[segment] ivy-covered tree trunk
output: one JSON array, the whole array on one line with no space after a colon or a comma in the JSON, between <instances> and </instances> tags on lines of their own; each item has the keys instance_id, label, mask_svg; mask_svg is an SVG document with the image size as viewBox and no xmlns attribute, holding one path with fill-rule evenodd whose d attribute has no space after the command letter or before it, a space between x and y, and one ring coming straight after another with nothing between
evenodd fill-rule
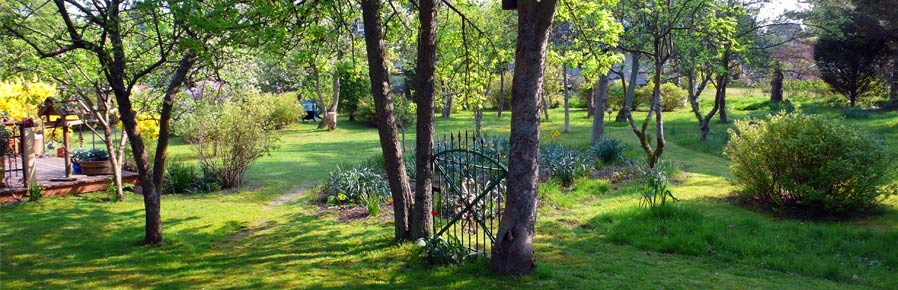
<instances>
[{"instance_id":1,"label":"ivy-covered tree trunk","mask_svg":"<svg viewBox=\"0 0 898 290\"><path fill-rule=\"evenodd\" d=\"M562 67L562 77L564 97L564 120L565 118L564 127L564 132L567 133L571 132L569 111L569 107L570 91L568 87L568 83L567 78L568 78L567 73L568 68L567 63L563 63Z\"/></svg>"},{"instance_id":2,"label":"ivy-covered tree trunk","mask_svg":"<svg viewBox=\"0 0 898 290\"><path fill-rule=\"evenodd\" d=\"M539 142L540 125L538 105L543 83L547 38L559 0L544 0L542 1L521 1L517 2L518 20L518 30L514 76L512 88L510 148L508 168L506 211L504 211L497 235L490 262L491 267L499 273L509 275L528 275L535 267L533 248L533 240L536 220Z\"/></svg>"},{"instance_id":3,"label":"ivy-covered tree trunk","mask_svg":"<svg viewBox=\"0 0 898 290\"><path fill-rule=\"evenodd\" d=\"M434 103L436 56L437 0L420 0L419 5L419 18L420 26L418 36L418 51L415 84L415 93L417 102L416 151L416 172L412 238L415 239L433 236L432 193L432 186L433 170L431 166L431 161L433 153L435 113Z\"/></svg>"},{"instance_id":4,"label":"ivy-covered tree trunk","mask_svg":"<svg viewBox=\"0 0 898 290\"><path fill-rule=\"evenodd\" d=\"M627 116L633 108L632 107L635 94L635 90L637 86L638 76L640 68L640 55L637 53L632 53L632 57L631 70L629 77L629 85L626 89L626 91L622 108L626 108L621 110L620 109L616 118L616 122L627 122Z\"/></svg>"},{"instance_id":5,"label":"ivy-covered tree trunk","mask_svg":"<svg viewBox=\"0 0 898 290\"><path fill-rule=\"evenodd\" d=\"M374 97L380 143L385 162L385 167L393 199L395 239L404 240L410 238L410 209L411 195L406 172L403 160L393 104L389 89L388 75L384 44L382 33L381 12L382 4L381 0L363 0L361 2L367 54L372 94Z\"/></svg>"},{"instance_id":6,"label":"ivy-covered tree trunk","mask_svg":"<svg viewBox=\"0 0 898 290\"><path fill-rule=\"evenodd\" d=\"M609 80L607 74L602 74L594 87L595 95L594 99L593 97L588 98L594 100L594 114L591 144L596 144L604 135L604 129L605 125L604 114L606 104Z\"/></svg>"}]
</instances>

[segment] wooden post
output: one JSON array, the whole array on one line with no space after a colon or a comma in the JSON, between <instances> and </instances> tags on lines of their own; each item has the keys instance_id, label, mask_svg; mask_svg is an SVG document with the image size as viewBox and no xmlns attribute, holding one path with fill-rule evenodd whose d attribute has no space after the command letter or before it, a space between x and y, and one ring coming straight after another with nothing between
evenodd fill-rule
<instances>
[{"instance_id":1,"label":"wooden post","mask_svg":"<svg viewBox=\"0 0 898 290\"><path fill-rule=\"evenodd\" d=\"M22 153L22 160L24 183L26 189L32 184L37 185L35 171L35 134L33 128L25 128L23 125L20 130L21 141L20 141Z\"/></svg>"},{"instance_id":2,"label":"wooden post","mask_svg":"<svg viewBox=\"0 0 898 290\"><path fill-rule=\"evenodd\" d=\"M65 178L71 178L72 174L71 162L70 151L69 146L70 146L68 130L69 131L68 126L66 122L66 117L61 115L63 130L64 150Z\"/></svg>"}]
</instances>

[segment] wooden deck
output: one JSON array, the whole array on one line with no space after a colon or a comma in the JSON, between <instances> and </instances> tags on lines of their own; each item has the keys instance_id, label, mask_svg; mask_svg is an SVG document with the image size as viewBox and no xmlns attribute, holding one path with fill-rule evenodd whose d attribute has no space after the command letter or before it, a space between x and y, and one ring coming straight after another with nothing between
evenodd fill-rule
<instances>
[{"instance_id":1,"label":"wooden deck","mask_svg":"<svg viewBox=\"0 0 898 290\"><path fill-rule=\"evenodd\" d=\"M43 197L83 193L104 190L112 183L112 175L104 175L90 176L78 174L73 174L74 181L53 181L53 179L65 177L65 164L63 158L53 157L42 157L35 159L35 169L37 182L44 188L43 193ZM19 180L19 184L12 184L12 188L0 188L0 201L5 202L14 201L18 198L23 198L27 190L21 183L21 175L18 175ZM123 173L123 182L128 183L137 183L137 173L124 170Z\"/></svg>"}]
</instances>

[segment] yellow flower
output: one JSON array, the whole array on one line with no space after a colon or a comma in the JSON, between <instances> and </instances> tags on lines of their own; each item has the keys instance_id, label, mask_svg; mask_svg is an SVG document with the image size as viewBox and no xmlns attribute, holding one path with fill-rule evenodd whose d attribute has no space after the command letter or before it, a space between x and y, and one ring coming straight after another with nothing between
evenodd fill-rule
<instances>
[{"instance_id":1,"label":"yellow flower","mask_svg":"<svg viewBox=\"0 0 898 290\"><path fill-rule=\"evenodd\" d=\"M42 82L36 79L29 81L23 79L19 79L14 81L4 81L0 82L0 111L10 117L18 121L27 118L36 118L38 105L45 99L55 93L56 89L54 85Z\"/></svg>"},{"instance_id":2,"label":"yellow flower","mask_svg":"<svg viewBox=\"0 0 898 290\"><path fill-rule=\"evenodd\" d=\"M550 133L550 137L553 139L555 139L560 138L561 134L558 130L554 130Z\"/></svg>"}]
</instances>

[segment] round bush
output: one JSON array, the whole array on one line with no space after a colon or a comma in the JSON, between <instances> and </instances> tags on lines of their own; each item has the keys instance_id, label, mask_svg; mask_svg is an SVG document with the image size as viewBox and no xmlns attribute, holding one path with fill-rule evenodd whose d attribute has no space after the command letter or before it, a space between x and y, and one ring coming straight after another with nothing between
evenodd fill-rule
<instances>
[{"instance_id":1,"label":"round bush","mask_svg":"<svg viewBox=\"0 0 898 290\"><path fill-rule=\"evenodd\" d=\"M664 83L661 87L662 110L666 112L672 111L678 108L685 107L685 102L688 92L672 83ZM636 89L634 93L634 97L632 105L634 110L648 110L648 105L651 104L651 100L654 87L653 82L649 83ZM609 86L607 101L608 106L618 111L624 102L625 92L620 82L615 82Z\"/></svg>"},{"instance_id":2,"label":"round bush","mask_svg":"<svg viewBox=\"0 0 898 290\"><path fill-rule=\"evenodd\" d=\"M672 83L663 83L660 88L662 111L669 112L685 106L685 101L689 93ZM644 104L648 105L652 103L652 98L654 87L653 81L635 90L634 103ZM635 98L640 101L636 103Z\"/></svg>"},{"instance_id":3,"label":"round bush","mask_svg":"<svg viewBox=\"0 0 898 290\"><path fill-rule=\"evenodd\" d=\"M767 121L743 120L736 123L736 130L729 130L731 140L725 148L725 153L732 161L730 170L736 179L744 188L743 197L771 207L779 208L788 206L810 215L851 215L865 211L877 205L882 198L896 193L896 170L895 165L896 157L871 135L846 124L840 119L835 120L815 115L794 113L774 115Z\"/></svg>"}]
</instances>

